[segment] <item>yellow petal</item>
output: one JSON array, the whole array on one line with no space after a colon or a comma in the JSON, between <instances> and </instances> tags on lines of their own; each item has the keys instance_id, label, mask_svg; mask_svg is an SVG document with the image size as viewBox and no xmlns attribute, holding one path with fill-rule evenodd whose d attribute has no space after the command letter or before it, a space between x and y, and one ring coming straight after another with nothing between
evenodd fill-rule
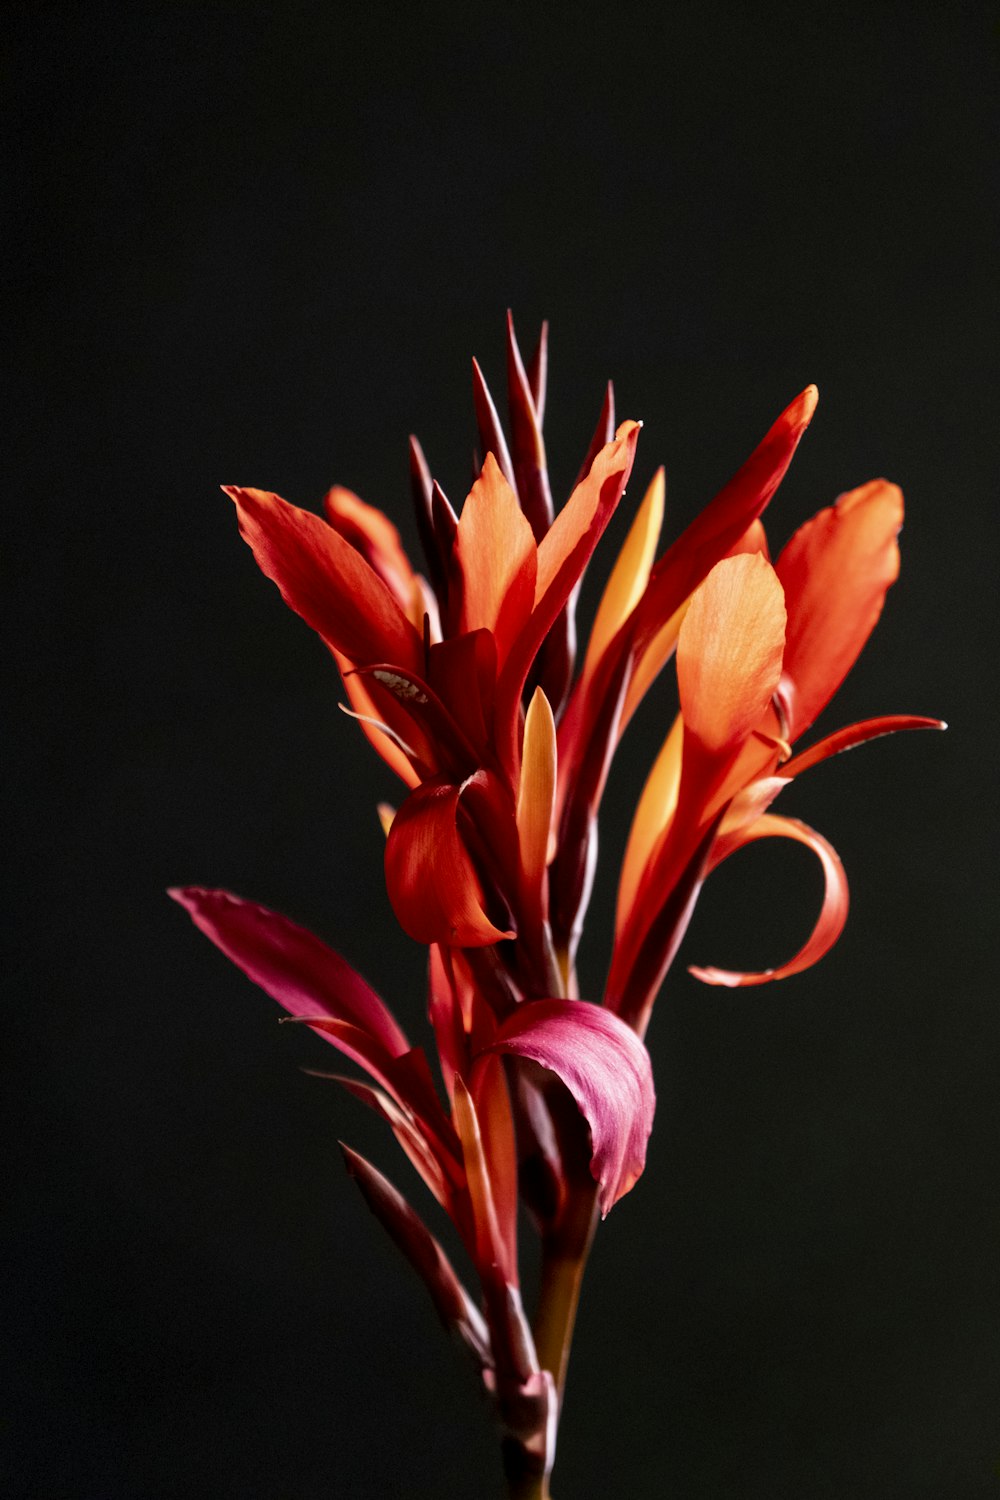
<instances>
[{"instance_id":1,"label":"yellow petal","mask_svg":"<svg viewBox=\"0 0 1000 1500\"><path fill-rule=\"evenodd\" d=\"M549 702L540 687L536 687L526 716L516 818L522 871L527 893L539 892L547 865L556 785L556 737L554 719Z\"/></svg>"},{"instance_id":2,"label":"yellow petal","mask_svg":"<svg viewBox=\"0 0 1000 1500\"><path fill-rule=\"evenodd\" d=\"M631 909L644 871L655 846L672 817L677 803L681 772L683 736L683 719L677 715L651 770L636 808L623 861L619 885L616 932L620 932Z\"/></svg>"},{"instance_id":3,"label":"yellow petal","mask_svg":"<svg viewBox=\"0 0 1000 1500\"><path fill-rule=\"evenodd\" d=\"M607 583L593 625L583 670L583 676L589 676L612 638L631 613L646 587L653 561L663 519L665 494L664 470L661 466L654 476L629 531Z\"/></svg>"}]
</instances>

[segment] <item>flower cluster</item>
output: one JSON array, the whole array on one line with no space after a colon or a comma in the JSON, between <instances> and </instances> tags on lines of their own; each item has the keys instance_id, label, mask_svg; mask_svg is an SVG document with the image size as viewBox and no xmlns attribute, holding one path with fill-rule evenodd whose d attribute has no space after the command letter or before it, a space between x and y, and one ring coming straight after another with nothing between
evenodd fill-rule
<instances>
[{"instance_id":1,"label":"flower cluster","mask_svg":"<svg viewBox=\"0 0 1000 1500\"><path fill-rule=\"evenodd\" d=\"M382 807L387 890L402 929L429 949L428 1010L444 1089L381 999L341 957L284 917L223 892L192 888L173 892L203 931L261 987L369 1075L337 1080L385 1119L420 1177L456 1228L480 1287L474 1299L413 1207L367 1160L346 1150L347 1165L372 1208L426 1282L442 1318L471 1348L501 1420L512 1493L544 1495L579 1282L597 1208L604 1215L642 1173L655 1102L649 1059L641 1037L706 875L738 848L765 837L794 838L819 856L826 890L812 935L798 954L765 974L693 969L707 983L750 986L810 966L837 940L847 913L847 886L838 855L816 831L768 810L780 791L805 769L872 736L939 722L895 715L854 724L797 753L794 747L829 701L862 649L897 572L902 494L880 479L847 493L800 528L772 564L761 519L816 408L812 386L795 399L703 513L657 558L664 503L663 471L652 477L603 594L577 673L574 614L580 580L631 478L640 424L616 424L610 386L573 492L558 513L552 504L542 432L546 381L546 331L527 367L507 318L508 433L475 362L474 394L483 465L457 513L411 441L411 477L427 572L415 571L387 517L341 487L327 493L322 517L261 490L230 487L242 534L262 571L331 650L353 715L403 787L398 808ZM613 755L644 694L673 658L680 705L636 807L622 868L609 976L603 997L579 998L574 964L594 871L599 806ZM519 1298L518 1200L525 1202L542 1241L540 1304L530 1322Z\"/></svg>"}]
</instances>

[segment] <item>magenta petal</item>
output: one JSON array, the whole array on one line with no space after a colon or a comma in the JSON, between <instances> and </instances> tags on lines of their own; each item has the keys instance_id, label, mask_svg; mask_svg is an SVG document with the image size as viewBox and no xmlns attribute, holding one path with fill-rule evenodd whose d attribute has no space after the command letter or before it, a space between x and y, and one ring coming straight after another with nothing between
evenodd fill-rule
<instances>
[{"instance_id":1,"label":"magenta petal","mask_svg":"<svg viewBox=\"0 0 1000 1500\"><path fill-rule=\"evenodd\" d=\"M169 895L186 909L200 930L259 986L294 1016L307 1019L319 1016L356 1026L396 1057L410 1050L408 1041L382 1000L343 958L310 933L274 911L222 891L191 887L170 889Z\"/></svg>"},{"instance_id":2,"label":"magenta petal","mask_svg":"<svg viewBox=\"0 0 1000 1500\"><path fill-rule=\"evenodd\" d=\"M590 1002L544 998L523 1005L504 1023L489 1050L529 1058L557 1075L569 1090L590 1128L592 1141L591 1173L599 1185L602 1217L632 1187L644 1169L647 1140L651 1131L655 1106L655 1095L649 1054L634 1032L614 1014Z\"/></svg>"}]
</instances>

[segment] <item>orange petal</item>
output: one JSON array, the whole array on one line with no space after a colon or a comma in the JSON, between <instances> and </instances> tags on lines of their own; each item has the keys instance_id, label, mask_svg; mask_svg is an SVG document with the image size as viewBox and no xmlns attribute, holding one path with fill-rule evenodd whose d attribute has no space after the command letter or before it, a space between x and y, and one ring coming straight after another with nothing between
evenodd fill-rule
<instances>
[{"instance_id":1,"label":"orange petal","mask_svg":"<svg viewBox=\"0 0 1000 1500\"><path fill-rule=\"evenodd\" d=\"M814 413L819 393L811 385L785 410L741 468L672 545L654 567L646 594L637 612L637 648L640 653L701 582L715 564L727 554L766 507L787 470L793 454Z\"/></svg>"},{"instance_id":2,"label":"orange petal","mask_svg":"<svg viewBox=\"0 0 1000 1500\"><path fill-rule=\"evenodd\" d=\"M485 913L483 888L468 851L459 835L456 823L461 786L436 779L425 783L408 797L398 811L389 832L385 852L385 872L389 898L401 926L415 941L471 947L485 946L516 935L512 931L497 929Z\"/></svg>"},{"instance_id":3,"label":"orange petal","mask_svg":"<svg viewBox=\"0 0 1000 1500\"><path fill-rule=\"evenodd\" d=\"M741 554L718 563L694 595L679 634L677 658L679 693L686 731L714 755L722 755L737 747L759 722L780 678L785 625L785 609L781 586L773 569L760 554Z\"/></svg>"},{"instance_id":4,"label":"orange petal","mask_svg":"<svg viewBox=\"0 0 1000 1500\"><path fill-rule=\"evenodd\" d=\"M616 922L616 932L620 932L632 909L642 876L654 849L676 808L681 775L683 732L683 718L677 715L650 772L634 814L620 875Z\"/></svg>"},{"instance_id":5,"label":"orange petal","mask_svg":"<svg viewBox=\"0 0 1000 1500\"><path fill-rule=\"evenodd\" d=\"M809 968L828 952L840 936L848 915L849 897L846 875L838 855L825 838L798 820L766 813L732 840L723 857L746 845L762 838L781 837L798 841L813 851L821 862L825 882L824 897L818 919L807 942L793 958L778 967L755 973L732 971L711 967L690 967L691 974L706 983L731 987L753 986L788 977Z\"/></svg>"},{"instance_id":6,"label":"orange petal","mask_svg":"<svg viewBox=\"0 0 1000 1500\"><path fill-rule=\"evenodd\" d=\"M342 652L356 663L386 660L416 669L422 658L422 641L389 588L361 554L321 517L288 504L278 496L261 490L223 487L236 504L240 529L262 571L277 585L286 603L334 649Z\"/></svg>"},{"instance_id":7,"label":"orange petal","mask_svg":"<svg viewBox=\"0 0 1000 1500\"><path fill-rule=\"evenodd\" d=\"M536 546L530 525L492 453L488 453L481 473L462 509L455 540L453 561L461 580L461 611L458 630L467 633L484 627L495 635L500 663L506 658L512 643L530 615L534 600L536 565Z\"/></svg>"},{"instance_id":8,"label":"orange petal","mask_svg":"<svg viewBox=\"0 0 1000 1500\"><path fill-rule=\"evenodd\" d=\"M461 1143L473 1215L475 1242L469 1248L481 1276L486 1280L499 1278L502 1283L517 1287L517 1272L516 1259L511 1263L509 1251L511 1236L502 1230L475 1103L464 1081L459 1077L454 1080L453 1121Z\"/></svg>"},{"instance_id":9,"label":"orange petal","mask_svg":"<svg viewBox=\"0 0 1000 1500\"><path fill-rule=\"evenodd\" d=\"M896 537L903 520L903 496L898 487L880 479L847 493L800 528L781 552L775 567L785 591L788 614L788 626L784 668L794 738L808 727L830 700L858 656L879 617L887 590L899 573L899 554Z\"/></svg>"}]
</instances>

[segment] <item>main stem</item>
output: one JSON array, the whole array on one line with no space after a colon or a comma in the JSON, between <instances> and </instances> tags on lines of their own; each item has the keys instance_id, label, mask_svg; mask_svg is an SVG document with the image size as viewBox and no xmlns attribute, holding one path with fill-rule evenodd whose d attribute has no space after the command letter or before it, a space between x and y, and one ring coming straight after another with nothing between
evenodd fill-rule
<instances>
[{"instance_id":1,"label":"main stem","mask_svg":"<svg viewBox=\"0 0 1000 1500\"><path fill-rule=\"evenodd\" d=\"M536 1351L541 1368L551 1372L556 1386L558 1408L560 1412L582 1280L597 1221L597 1186L589 1181L573 1187L558 1227L543 1239L539 1300L534 1325ZM507 1468L509 1500L551 1500L547 1475L526 1471L516 1461Z\"/></svg>"}]
</instances>

